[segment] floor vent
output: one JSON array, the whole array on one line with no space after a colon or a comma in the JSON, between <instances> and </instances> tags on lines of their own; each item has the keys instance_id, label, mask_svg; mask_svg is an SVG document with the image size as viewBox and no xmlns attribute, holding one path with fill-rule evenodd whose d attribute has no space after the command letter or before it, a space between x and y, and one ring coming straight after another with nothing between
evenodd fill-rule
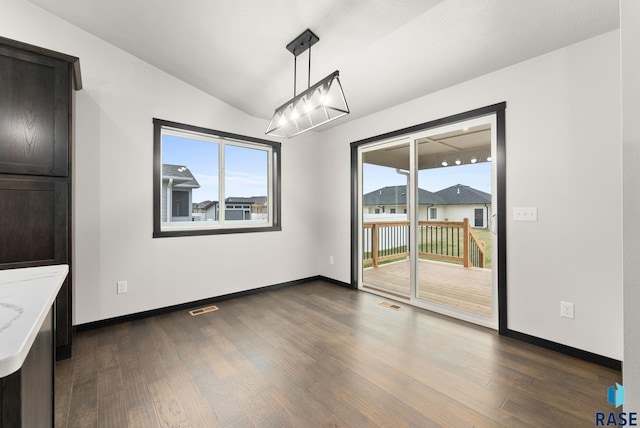
<instances>
[{"instance_id":1,"label":"floor vent","mask_svg":"<svg viewBox=\"0 0 640 428\"><path fill-rule=\"evenodd\" d=\"M207 313L218 310L218 306L208 306L203 308L195 309L188 312L193 316L195 316Z\"/></svg>"},{"instance_id":2,"label":"floor vent","mask_svg":"<svg viewBox=\"0 0 640 428\"><path fill-rule=\"evenodd\" d=\"M381 306L392 309L397 311L402 309L402 307L398 305L394 304L384 301L383 301L378 304Z\"/></svg>"}]
</instances>

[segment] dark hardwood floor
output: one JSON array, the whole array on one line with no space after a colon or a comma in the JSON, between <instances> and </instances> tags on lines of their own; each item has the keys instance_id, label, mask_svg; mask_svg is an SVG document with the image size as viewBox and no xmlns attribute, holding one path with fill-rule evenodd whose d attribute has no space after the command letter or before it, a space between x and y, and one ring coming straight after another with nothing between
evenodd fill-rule
<instances>
[{"instance_id":1,"label":"dark hardwood floor","mask_svg":"<svg viewBox=\"0 0 640 428\"><path fill-rule=\"evenodd\" d=\"M622 380L619 372L518 341L498 336L495 332L407 306L398 311L378 305L382 298L318 281L217 303L220 310L193 317L186 310L78 333L74 339L74 358L56 363L56 426L63 427L408 427L450 426L569 427L593 426L595 411L612 411L606 400L608 387Z\"/></svg>"}]
</instances>

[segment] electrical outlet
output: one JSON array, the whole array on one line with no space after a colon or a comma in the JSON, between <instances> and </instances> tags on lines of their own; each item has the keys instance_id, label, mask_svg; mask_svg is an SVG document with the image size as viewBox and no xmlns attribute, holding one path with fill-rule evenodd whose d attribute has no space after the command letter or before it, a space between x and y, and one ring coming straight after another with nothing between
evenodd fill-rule
<instances>
[{"instance_id":1,"label":"electrical outlet","mask_svg":"<svg viewBox=\"0 0 640 428\"><path fill-rule=\"evenodd\" d=\"M574 319L574 303L567 302L561 301L561 311L560 315L565 318Z\"/></svg>"},{"instance_id":2,"label":"electrical outlet","mask_svg":"<svg viewBox=\"0 0 640 428\"><path fill-rule=\"evenodd\" d=\"M334 258L333 256L329 256L329 264L333 265L334 263Z\"/></svg>"},{"instance_id":3,"label":"electrical outlet","mask_svg":"<svg viewBox=\"0 0 640 428\"><path fill-rule=\"evenodd\" d=\"M128 285L126 280L121 280L123 281L117 281L117 294L122 294L127 293L128 289Z\"/></svg>"}]
</instances>

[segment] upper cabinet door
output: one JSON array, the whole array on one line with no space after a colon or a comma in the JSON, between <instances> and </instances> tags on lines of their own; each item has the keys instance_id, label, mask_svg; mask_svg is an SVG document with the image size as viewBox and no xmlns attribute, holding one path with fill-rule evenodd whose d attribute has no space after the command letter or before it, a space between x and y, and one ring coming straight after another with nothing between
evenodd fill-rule
<instances>
[{"instance_id":1,"label":"upper cabinet door","mask_svg":"<svg viewBox=\"0 0 640 428\"><path fill-rule=\"evenodd\" d=\"M5 46L0 44L0 173L11 174L20 174L69 177L69 146L70 68L69 63L55 58L41 56L34 53Z\"/></svg>"}]
</instances>

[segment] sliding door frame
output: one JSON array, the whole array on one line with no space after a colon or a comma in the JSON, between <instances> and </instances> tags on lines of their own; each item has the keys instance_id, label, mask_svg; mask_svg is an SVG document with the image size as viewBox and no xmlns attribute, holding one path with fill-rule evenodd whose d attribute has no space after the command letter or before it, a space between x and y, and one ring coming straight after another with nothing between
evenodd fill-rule
<instances>
[{"instance_id":1,"label":"sliding door frame","mask_svg":"<svg viewBox=\"0 0 640 428\"><path fill-rule=\"evenodd\" d=\"M496 211L497 217L498 301L498 332L502 335L508 335L507 318L506 223L506 146L505 118L506 102L502 102L401 129L360 140L351 143L351 284L351 288L358 289L359 273L359 219L361 214L359 204L359 172L358 151L359 147L379 141L400 137L409 134L484 116L495 115L496 121L496 157L495 161L497 182L496 187L498 207Z\"/></svg>"}]
</instances>

